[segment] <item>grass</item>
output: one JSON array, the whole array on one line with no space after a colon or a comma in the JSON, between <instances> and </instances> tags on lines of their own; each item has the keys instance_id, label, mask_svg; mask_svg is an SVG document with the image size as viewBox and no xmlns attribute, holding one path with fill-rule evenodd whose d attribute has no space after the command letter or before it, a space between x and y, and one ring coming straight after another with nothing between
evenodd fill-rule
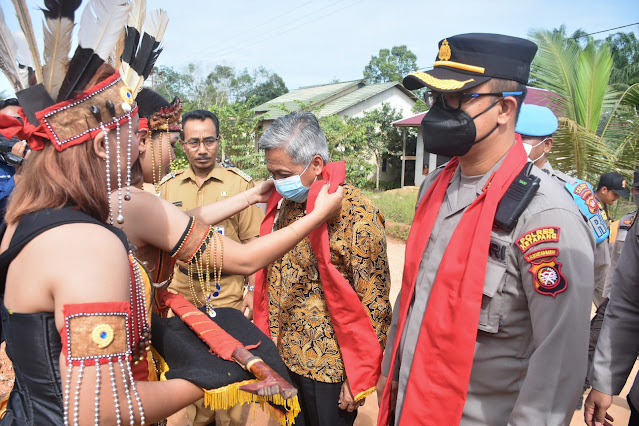
<instances>
[{"instance_id":1,"label":"grass","mask_svg":"<svg viewBox=\"0 0 639 426\"><path fill-rule=\"evenodd\" d=\"M372 201L382 212L386 221L386 232L387 236L406 241L414 216L418 187L403 187L405 188L379 192L366 192L366 194Z\"/></svg>"}]
</instances>

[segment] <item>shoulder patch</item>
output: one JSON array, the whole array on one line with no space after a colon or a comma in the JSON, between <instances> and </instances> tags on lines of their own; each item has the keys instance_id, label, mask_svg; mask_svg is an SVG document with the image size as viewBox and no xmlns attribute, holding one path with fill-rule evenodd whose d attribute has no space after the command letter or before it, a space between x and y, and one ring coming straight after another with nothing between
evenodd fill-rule
<instances>
[{"instance_id":1,"label":"shoulder patch","mask_svg":"<svg viewBox=\"0 0 639 426\"><path fill-rule=\"evenodd\" d=\"M546 242L559 242L560 227L543 227L528 232L518 239L516 243L522 253L524 253L531 248L539 244Z\"/></svg>"},{"instance_id":2,"label":"shoulder patch","mask_svg":"<svg viewBox=\"0 0 639 426\"><path fill-rule=\"evenodd\" d=\"M605 221L605 212L600 208L590 184L579 179L575 179L575 184L566 183L565 188L572 196L580 211L587 221L596 240L597 245L610 237L610 233Z\"/></svg>"},{"instance_id":3,"label":"shoulder patch","mask_svg":"<svg viewBox=\"0 0 639 426\"><path fill-rule=\"evenodd\" d=\"M553 297L560 293L564 292L567 288L568 284L561 270L562 263L556 260L559 253L559 248L548 248L535 251L524 257L531 265L529 271L533 276L533 284L537 292L543 295L549 295Z\"/></svg>"},{"instance_id":4,"label":"shoulder patch","mask_svg":"<svg viewBox=\"0 0 639 426\"><path fill-rule=\"evenodd\" d=\"M243 171L235 167L229 167L227 170L231 171L238 175L248 182L252 181L252 177Z\"/></svg>"},{"instance_id":5,"label":"shoulder patch","mask_svg":"<svg viewBox=\"0 0 639 426\"><path fill-rule=\"evenodd\" d=\"M167 174L160 180L159 185L161 185L165 183L171 179L184 172L181 170L179 171L171 172Z\"/></svg>"}]
</instances>

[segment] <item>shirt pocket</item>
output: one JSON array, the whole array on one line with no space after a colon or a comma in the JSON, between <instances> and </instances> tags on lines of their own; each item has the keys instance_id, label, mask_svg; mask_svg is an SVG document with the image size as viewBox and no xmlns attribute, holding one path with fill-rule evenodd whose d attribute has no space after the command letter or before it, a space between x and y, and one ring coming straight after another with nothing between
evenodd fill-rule
<instances>
[{"instance_id":1,"label":"shirt pocket","mask_svg":"<svg viewBox=\"0 0 639 426\"><path fill-rule=\"evenodd\" d=\"M503 313L502 298L501 294L505 279L506 273L506 264L489 258L487 262L486 272L482 300L478 329L488 333L497 333L499 329Z\"/></svg>"}]
</instances>

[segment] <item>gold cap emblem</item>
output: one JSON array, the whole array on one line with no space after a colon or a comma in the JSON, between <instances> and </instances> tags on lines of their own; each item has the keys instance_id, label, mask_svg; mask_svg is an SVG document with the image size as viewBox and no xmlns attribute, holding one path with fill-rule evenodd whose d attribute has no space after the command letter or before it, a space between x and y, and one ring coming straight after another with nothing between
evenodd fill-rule
<instances>
[{"instance_id":1,"label":"gold cap emblem","mask_svg":"<svg viewBox=\"0 0 639 426\"><path fill-rule=\"evenodd\" d=\"M439 52L439 60L446 61L448 61L451 57L451 50L447 40L446 38L442 43Z\"/></svg>"}]
</instances>

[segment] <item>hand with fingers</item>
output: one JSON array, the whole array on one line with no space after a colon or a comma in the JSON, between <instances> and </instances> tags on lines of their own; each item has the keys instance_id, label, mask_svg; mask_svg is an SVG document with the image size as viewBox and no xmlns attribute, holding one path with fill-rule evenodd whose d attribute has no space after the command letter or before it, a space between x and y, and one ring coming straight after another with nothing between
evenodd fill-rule
<instances>
[{"instance_id":1,"label":"hand with fingers","mask_svg":"<svg viewBox=\"0 0 639 426\"><path fill-rule=\"evenodd\" d=\"M593 388L589 394L584 405L584 419L587 426L611 426L614 419L612 416L607 413L608 408L612 405L612 396L599 391Z\"/></svg>"}]
</instances>

